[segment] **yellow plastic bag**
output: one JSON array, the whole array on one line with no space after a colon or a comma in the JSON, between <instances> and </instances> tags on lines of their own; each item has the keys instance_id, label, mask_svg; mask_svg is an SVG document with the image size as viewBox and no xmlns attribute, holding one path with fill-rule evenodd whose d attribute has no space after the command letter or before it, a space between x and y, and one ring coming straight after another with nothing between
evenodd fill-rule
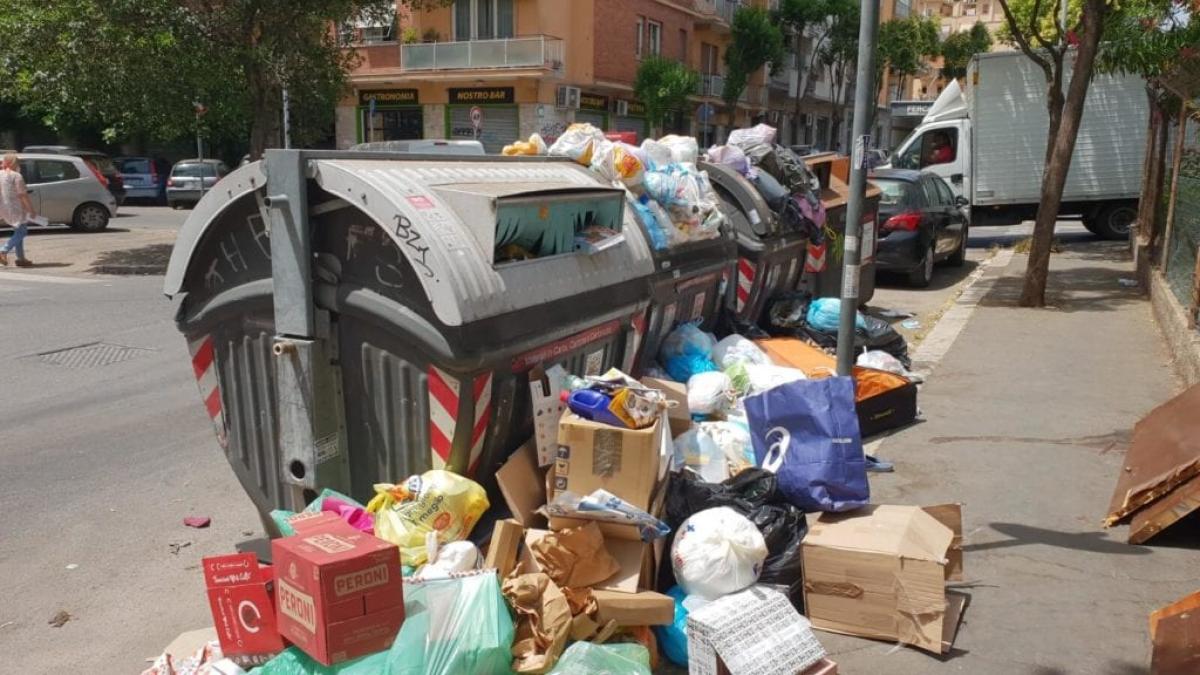
<instances>
[{"instance_id":1,"label":"yellow plastic bag","mask_svg":"<svg viewBox=\"0 0 1200 675\"><path fill-rule=\"evenodd\" d=\"M416 567L427 562L426 533L436 532L439 544L465 539L481 516L490 506L484 489L474 481L445 470L430 470L419 476L412 476L405 483L397 485L384 483L374 485L376 496L367 504L367 510L375 515L375 536L399 545L403 565Z\"/></svg>"},{"instance_id":2,"label":"yellow plastic bag","mask_svg":"<svg viewBox=\"0 0 1200 675\"><path fill-rule=\"evenodd\" d=\"M547 147L544 141L539 134L535 133L530 136L527 142L519 140L511 144L504 146L501 154L507 156L531 156L544 155L547 151Z\"/></svg>"}]
</instances>

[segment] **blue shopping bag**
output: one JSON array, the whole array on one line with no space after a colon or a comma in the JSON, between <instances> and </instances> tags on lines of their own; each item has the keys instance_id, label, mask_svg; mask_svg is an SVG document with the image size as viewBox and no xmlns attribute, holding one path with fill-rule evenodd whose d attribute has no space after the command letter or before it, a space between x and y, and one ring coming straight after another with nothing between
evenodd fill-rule
<instances>
[{"instance_id":1,"label":"blue shopping bag","mask_svg":"<svg viewBox=\"0 0 1200 675\"><path fill-rule=\"evenodd\" d=\"M860 508L869 502L869 487L859 426L855 408L854 384L850 377L794 381L744 399L756 460L762 468L777 474L779 489L791 503L806 511L840 512Z\"/></svg>"}]
</instances>

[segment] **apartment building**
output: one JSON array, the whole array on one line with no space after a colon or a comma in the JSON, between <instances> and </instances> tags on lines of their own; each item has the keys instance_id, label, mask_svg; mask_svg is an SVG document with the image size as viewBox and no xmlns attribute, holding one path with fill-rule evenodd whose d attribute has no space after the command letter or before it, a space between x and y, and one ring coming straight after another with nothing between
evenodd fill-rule
<instances>
[{"instance_id":1,"label":"apartment building","mask_svg":"<svg viewBox=\"0 0 1200 675\"><path fill-rule=\"evenodd\" d=\"M338 106L336 136L338 148L366 140L441 139L479 139L489 152L497 152L506 144L535 132L553 140L573 121L587 121L606 130L634 132L640 140L649 132L644 107L633 94L633 83L640 59L654 53L682 61L701 74L701 82L687 110L666 122L667 131L697 135L707 143L724 137L727 130L763 115L768 105L765 72L755 74L745 94L732 111L721 102L723 55L729 43L732 14L744 3L731 0L456 0L450 6L398 17L394 24L383 26L360 22L345 26L342 37L360 53L360 63L349 75L352 94ZM765 0L745 0L745 4L773 4Z\"/></svg>"}]
</instances>

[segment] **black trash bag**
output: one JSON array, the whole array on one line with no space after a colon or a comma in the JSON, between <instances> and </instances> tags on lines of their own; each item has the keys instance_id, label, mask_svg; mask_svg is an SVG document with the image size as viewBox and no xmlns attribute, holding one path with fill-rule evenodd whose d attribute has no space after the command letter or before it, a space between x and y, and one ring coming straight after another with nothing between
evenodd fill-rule
<instances>
[{"instance_id":1,"label":"black trash bag","mask_svg":"<svg viewBox=\"0 0 1200 675\"><path fill-rule=\"evenodd\" d=\"M738 318L735 312L722 306L712 332L720 339L732 334L738 334L748 339L752 340L768 338L772 335L758 325Z\"/></svg>"},{"instance_id":2,"label":"black trash bag","mask_svg":"<svg viewBox=\"0 0 1200 675\"><path fill-rule=\"evenodd\" d=\"M766 310L763 316L763 327L769 334L779 336L796 336L796 331L807 325L806 320L808 309L812 299L810 294L800 291L777 294L769 299Z\"/></svg>"},{"instance_id":3,"label":"black trash bag","mask_svg":"<svg viewBox=\"0 0 1200 675\"><path fill-rule=\"evenodd\" d=\"M798 155L785 146L775 144L771 152L762 157L758 164L759 169L768 172L784 186L788 192L795 195L810 196L815 183L814 176L805 163Z\"/></svg>"},{"instance_id":4,"label":"black trash bag","mask_svg":"<svg viewBox=\"0 0 1200 675\"><path fill-rule=\"evenodd\" d=\"M803 613L803 586L801 546L808 529L804 512L786 500L779 491L775 474L756 468L750 468L721 483L707 483L685 471L672 477L665 500L664 519L673 530L664 546L670 551L675 531L689 516L706 509L725 505L744 515L755 524L764 538L768 553L758 582L788 587L788 596L795 607ZM659 588L666 589L676 584L668 553L659 572Z\"/></svg>"},{"instance_id":5,"label":"black trash bag","mask_svg":"<svg viewBox=\"0 0 1200 675\"><path fill-rule=\"evenodd\" d=\"M907 343L903 336L897 332L891 324L884 320L869 315L864 317L866 328L858 328L855 332L863 338L863 344L866 349L885 351L896 358L907 368L911 366L911 361L908 356Z\"/></svg>"}]
</instances>

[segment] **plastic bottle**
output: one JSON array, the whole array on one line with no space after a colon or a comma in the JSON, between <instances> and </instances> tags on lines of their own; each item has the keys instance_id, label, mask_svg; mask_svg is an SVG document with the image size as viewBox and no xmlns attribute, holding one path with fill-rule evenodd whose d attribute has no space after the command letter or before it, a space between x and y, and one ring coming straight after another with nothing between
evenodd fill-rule
<instances>
[{"instance_id":1,"label":"plastic bottle","mask_svg":"<svg viewBox=\"0 0 1200 675\"><path fill-rule=\"evenodd\" d=\"M603 393L592 389L582 389L577 391L563 392L563 399L574 414L594 422L625 428L626 426L610 409L612 398Z\"/></svg>"}]
</instances>

